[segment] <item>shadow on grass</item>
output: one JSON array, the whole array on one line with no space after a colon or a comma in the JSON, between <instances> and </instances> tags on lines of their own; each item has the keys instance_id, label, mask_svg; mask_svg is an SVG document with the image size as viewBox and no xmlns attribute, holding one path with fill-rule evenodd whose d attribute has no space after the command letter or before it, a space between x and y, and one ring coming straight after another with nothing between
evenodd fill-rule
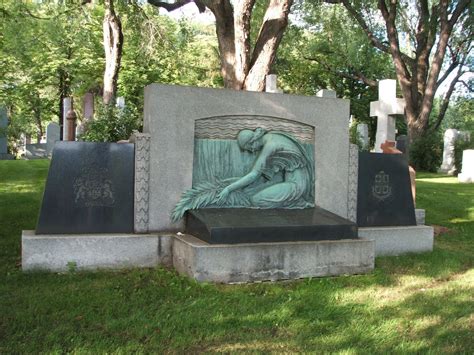
<instances>
[{"instance_id":1,"label":"shadow on grass","mask_svg":"<svg viewBox=\"0 0 474 355\"><path fill-rule=\"evenodd\" d=\"M470 348L469 315L474 311L470 291L454 283L453 279L472 267L472 236L469 222L454 224L455 234L437 239L434 253L396 257L377 258L375 273L368 275L302 280L295 282L268 283L232 286L200 284L167 269L154 269L113 272L51 274L47 273L21 273L14 265L19 256L21 229L34 228L47 168L35 161L30 172L15 171L6 179L13 184L24 179L24 174L34 174L33 182L38 180L36 192L11 191L0 194L0 239L1 254L0 296L0 353L77 352L198 352L202 351L309 352L351 351L356 352L461 352ZM431 195L440 185L423 182L420 187L423 203L429 203L428 216L431 210L442 212L450 219L457 210L446 211L446 196L453 193L450 186L436 198ZM420 278L419 284L434 284L433 288L424 291L410 288L403 283L406 277ZM464 211L469 200L461 196L460 210Z\"/></svg>"}]
</instances>

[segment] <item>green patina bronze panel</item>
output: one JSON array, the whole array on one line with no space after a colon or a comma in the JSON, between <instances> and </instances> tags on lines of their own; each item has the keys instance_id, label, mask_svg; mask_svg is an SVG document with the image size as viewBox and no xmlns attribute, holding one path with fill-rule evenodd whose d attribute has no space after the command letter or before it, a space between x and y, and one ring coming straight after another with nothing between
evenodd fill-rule
<instances>
[{"instance_id":1,"label":"green patina bronze panel","mask_svg":"<svg viewBox=\"0 0 474 355\"><path fill-rule=\"evenodd\" d=\"M193 187L184 193L172 214L173 221L179 220L184 214L186 210L210 207L234 208L238 207L257 208L284 208L297 209L314 207L314 128L297 122L272 117L250 116L228 116L208 118L196 121L193 175Z\"/></svg>"}]
</instances>

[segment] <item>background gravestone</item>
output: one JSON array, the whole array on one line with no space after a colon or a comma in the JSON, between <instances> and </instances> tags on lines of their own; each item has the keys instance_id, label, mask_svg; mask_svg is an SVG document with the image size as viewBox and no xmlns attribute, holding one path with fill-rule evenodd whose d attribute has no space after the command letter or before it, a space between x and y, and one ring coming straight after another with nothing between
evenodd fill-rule
<instances>
[{"instance_id":1,"label":"background gravestone","mask_svg":"<svg viewBox=\"0 0 474 355\"><path fill-rule=\"evenodd\" d=\"M401 135L396 138L396 148L402 152L404 154L406 154L407 150L407 138L409 138L405 135Z\"/></svg>"},{"instance_id":2,"label":"background gravestone","mask_svg":"<svg viewBox=\"0 0 474 355\"><path fill-rule=\"evenodd\" d=\"M416 221L407 160L405 156L400 154L386 154L362 152L359 155L358 203L357 214L357 223L359 227L378 226L403 226L416 225Z\"/></svg>"},{"instance_id":3,"label":"background gravestone","mask_svg":"<svg viewBox=\"0 0 474 355\"><path fill-rule=\"evenodd\" d=\"M12 155L7 153L8 149L8 144L7 135L6 131L8 126L8 121L7 112L5 107L0 106L0 160L8 160L13 159Z\"/></svg>"},{"instance_id":4,"label":"background gravestone","mask_svg":"<svg viewBox=\"0 0 474 355\"><path fill-rule=\"evenodd\" d=\"M46 129L46 145L47 155L51 155L55 142L60 140L60 125L54 122L50 122Z\"/></svg>"},{"instance_id":5,"label":"background gravestone","mask_svg":"<svg viewBox=\"0 0 474 355\"><path fill-rule=\"evenodd\" d=\"M360 142L361 140L362 146L362 150L368 150L370 141L369 139L369 135L368 126L366 123L361 123L357 125L357 132Z\"/></svg>"},{"instance_id":6,"label":"background gravestone","mask_svg":"<svg viewBox=\"0 0 474 355\"><path fill-rule=\"evenodd\" d=\"M36 230L37 234L64 234L99 233L133 233L134 211L133 207L134 195L134 144L78 142L56 142L44 194L39 218Z\"/></svg>"}]
</instances>

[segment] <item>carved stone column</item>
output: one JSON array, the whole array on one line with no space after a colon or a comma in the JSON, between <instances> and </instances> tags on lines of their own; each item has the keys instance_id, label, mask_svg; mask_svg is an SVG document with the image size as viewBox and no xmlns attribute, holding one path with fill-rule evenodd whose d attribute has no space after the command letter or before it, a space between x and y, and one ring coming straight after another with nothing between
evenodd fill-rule
<instances>
[{"instance_id":1,"label":"carved stone column","mask_svg":"<svg viewBox=\"0 0 474 355\"><path fill-rule=\"evenodd\" d=\"M349 149L349 160L348 183L348 219L353 222L357 222L357 204L358 182L358 146L354 144L350 144Z\"/></svg>"},{"instance_id":2,"label":"carved stone column","mask_svg":"<svg viewBox=\"0 0 474 355\"><path fill-rule=\"evenodd\" d=\"M149 191L150 169L150 134L138 133L134 133L131 138L130 141L135 144L135 163L134 206L134 227L135 233L145 233L149 232Z\"/></svg>"}]
</instances>

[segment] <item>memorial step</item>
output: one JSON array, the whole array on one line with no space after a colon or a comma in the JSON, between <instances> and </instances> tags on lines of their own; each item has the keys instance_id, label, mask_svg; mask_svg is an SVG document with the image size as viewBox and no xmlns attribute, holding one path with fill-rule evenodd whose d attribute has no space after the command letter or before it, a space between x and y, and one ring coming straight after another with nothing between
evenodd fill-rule
<instances>
[{"instance_id":1,"label":"memorial step","mask_svg":"<svg viewBox=\"0 0 474 355\"><path fill-rule=\"evenodd\" d=\"M186 233L194 236L210 244L229 244L275 242L358 239L356 224L339 216L321 208L316 207L307 209L256 209L240 208L202 209L188 211L186 219Z\"/></svg>"}]
</instances>

